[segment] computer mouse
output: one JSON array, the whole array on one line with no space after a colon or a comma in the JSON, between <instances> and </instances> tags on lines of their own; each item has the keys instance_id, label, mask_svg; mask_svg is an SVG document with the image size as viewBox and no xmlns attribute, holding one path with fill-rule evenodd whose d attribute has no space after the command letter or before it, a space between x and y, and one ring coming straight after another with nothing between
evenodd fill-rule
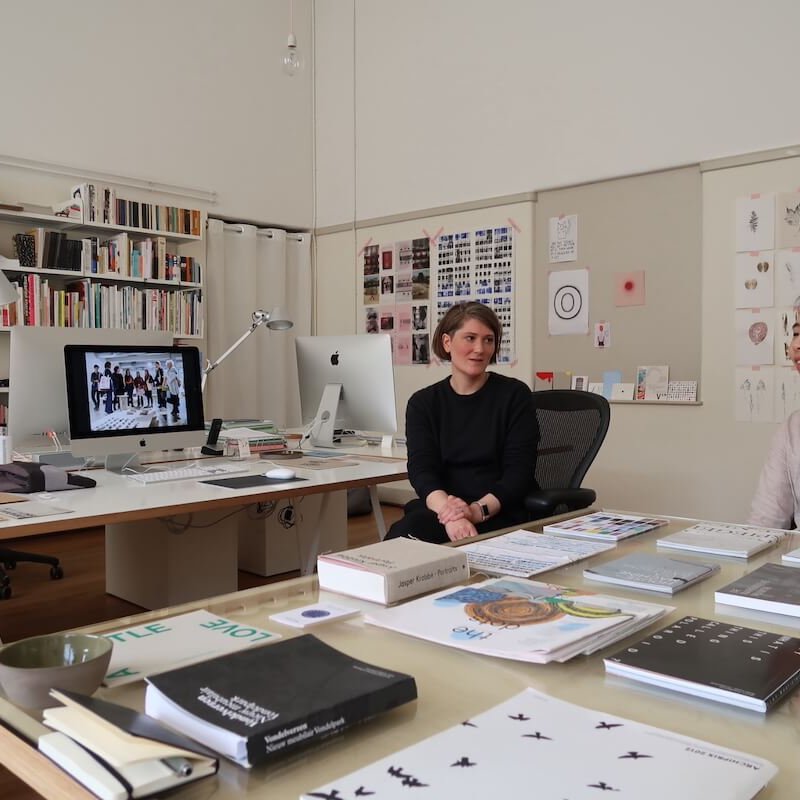
<instances>
[{"instance_id":1,"label":"computer mouse","mask_svg":"<svg viewBox=\"0 0 800 800\"><path fill-rule=\"evenodd\" d=\"M296 473L292 470L284 467L279 467L268 470L264 475L269 478L281 480L288 480L296 477Z\"/></svg>"}]
</instances>

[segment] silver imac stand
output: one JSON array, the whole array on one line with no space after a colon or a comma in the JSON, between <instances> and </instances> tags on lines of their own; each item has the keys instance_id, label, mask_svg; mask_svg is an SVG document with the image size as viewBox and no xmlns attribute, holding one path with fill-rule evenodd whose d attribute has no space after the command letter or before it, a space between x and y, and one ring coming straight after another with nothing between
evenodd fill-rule
<instances>
[{"instance_id":1,"label":"silver imac stand","mask_svg":"<svg viewBox=\"0 0 800 800\"><path fill-rule=\"evenodd\" d=\"M329 383L325 386L309 436L311 447L335 448L338 446L334 441L335 424L342 387L341 383Z\"/></svg>"}]
</instances>

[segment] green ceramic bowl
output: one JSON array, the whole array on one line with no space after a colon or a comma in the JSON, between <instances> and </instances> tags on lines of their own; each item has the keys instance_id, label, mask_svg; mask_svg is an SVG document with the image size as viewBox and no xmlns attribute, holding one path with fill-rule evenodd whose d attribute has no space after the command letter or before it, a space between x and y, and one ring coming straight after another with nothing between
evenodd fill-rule
<instances>
[{"instance_id":1,"label":"green ceramic bowl","mask_svg":"<svg viewBox=\"0 0 800 800\"><path fill-rule=\"evenodd\" d=\"M11 643L0 648L0 683L9 701L26 708L39 709L59 704L48 695L51 688L71 690L91 695L99 686L107 671L113 647L112 641L102 636L66 633L38 636Z\"/></svg>"}]
</instances>

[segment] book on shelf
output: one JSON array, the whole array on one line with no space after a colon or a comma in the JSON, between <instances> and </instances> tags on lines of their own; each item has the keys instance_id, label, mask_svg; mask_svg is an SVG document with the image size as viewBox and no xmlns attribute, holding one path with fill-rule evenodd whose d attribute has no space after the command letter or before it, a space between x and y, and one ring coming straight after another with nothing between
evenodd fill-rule
<instances>
[{"instance_id":1,"label":"book on shelf","mask_svg":"<svg viewBox=\"0 0 800 800\"><path fill-rule=\"evenodd\" d=\"M583 573L584 577L589 580L668 594L679 592L709 577L719 571L719 565L692 561L680 560L657 554L643 553L633 553L622 557L586 568Z\"/></svg>"},{"instance_id":2,"label":"book on shelf","mask_svg":"<svg viewBox=\"0 0 800 800\"><path fill-rule=\"evenodd\" d=\"M529 688L443 731L301 795L303 800L367 797L400 800L417 795L439 799L496 797L567 798L622 797L652 800L751 800L778 772L776 766L766 759L558 699Z\"/></svg>"},{"instance_id":3,"label":"book on shelf","mask_svg":"<svg viewBox=\"0 0 800 800\"><path fill-rule=\"evenodd\" d=\"M614 542L657 529L670 523L667 519L607 512L596 512L566 520L544 526L542 532L555 535Z\"/></svg>"},{"instance_id":4,"label":"book on shelf","mask_svg":"<svg viewBox=\"0 0 800 800\"><path fill-rule=\"evenodd\" d=\"M320 555L317 560L317 569L320 588L383 604L390 604L466 580L469 574L467 555L461 549L400 537L348 550Z\"/></svg>"},{"instance_id":5,"label":"book on shelf","mask_svg":"<svg viewBox=\"0 0 800 800\"><path fill-rule=\"evenodd\" d=\"M104 800L118 800L147 797L216 774L219 762L216 755L189 738L167 728L154 719L120 705L66 690L51 690L51 695L63 704L43 710L43 722L58 733L45 734L38 740L38 749ZM89 760L72 742L90 754Z\"/></svg>"},{"instance_id":6,"label":"book on shelf","mask_svg":"<svg viewBox=\"0 0 800 800\"><path fill-rule=\"evenodd\" d=\"M248 767L285 756L305 746L343 731L350 726L417 699L416 681L409 675L359 660L326 644L311 634L304 634L269 645L247 649L149 677L145 701L146 712L231 760Z\"/></svg>"},{"instance_id":7,"label":"book on shelf","mask_svg":"<svg viewBox=\"0 0 800 800\"><path fill-rule=\"evenodd\" d=\"M189 613L163 618L150 622L104 633L114 644L108 670L103 682L107 686L115 686L143 679L153 673L204 660L230 652L281 638L279 634L252 626L242 625L203 610L197 610Z\"/></svg>"},{"instance_id":8,"label":"book on shelf","mask_svg":"<svg viewBox=\"0 0 800 800\"><path fill-rule=\"evenodd\" d=\"M656 546L732 557L747 558L770 547L782 540L787 532L777 529L762 528L755 526L708 522L701 522L658 540Z\"/></svg>"},{"instance_id":9,"label":"book on shelf","mask_svg":"<svg viewBox=\"0 0 800 800\"><path fill-rule=\"evenodd\" d=\"M717 590L714 596L715 602L758 610L800 617L800 576L795 567L784 564L766 563Z\"/></svg>"},{"instance_id":10,"label":"book on shelf","mask_svg":"<svg viewBox=\"0 0 800 800\"><path fill-rule=\"evenodd\" d=\"M518 530L462 546L461 550L466 553L471 571L491 575L501 575L527 577L587 558L615 547L614 543L587 541L522 530Z\"/></svg>"},{"instance_id":11,"label":"book on shelf","mask_svg":"<svg viewBox=\"0 0 800 800\"><path fill-rule=\"evenodd\" d=\"M800 548L796 548L781 555L782 562L791 565L800 565Z\"/></svg>"},{"instance_id":12,"label":"book on shelf","mask_svg":"<svg viewBox=\"0 0 800 800\"><path fill-rule=\"evenodd\" d=\"M668 689L765 713L800 684L800 639L729 623L692 616L686 616L603 660L608 673Z\"/></svg>"},{"instance_id":13,"label":"book on shelf","mask_svg":"<svg viewBox=\"0 0 800 800\"><path fill-rule=\"evenodd\" d=\"M589 654L645 627L673 609L668 606L589 592L521 578L496 578L474 584L457 586L394 607L365 611L367 623L447 646L496 657L535 663L562 662L581 654Z\"/></svg>"}]
</instances>

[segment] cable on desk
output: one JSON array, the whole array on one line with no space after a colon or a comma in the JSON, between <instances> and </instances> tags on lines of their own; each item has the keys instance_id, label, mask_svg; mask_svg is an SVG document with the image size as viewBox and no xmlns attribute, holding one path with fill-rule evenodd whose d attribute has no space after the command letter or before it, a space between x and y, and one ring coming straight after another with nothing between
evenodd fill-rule
<instances>
[{"instance_id":1,"label":"cable on desk","mask_svg":"<svg viewBox=\"0 0 800 800\"><path fill-rule=\"evenodd\" d=\"M168 517L159 517L158 520L162 522L170 533L177 535L182 534L191 529L203 529L213 527L238 514L242 513L247 509L243 508L238 508L224 515L218 519L206 524L192 524L194 513L188 513L186 523L177 523L174 516Z\"/></svg>"}]
</instances>

